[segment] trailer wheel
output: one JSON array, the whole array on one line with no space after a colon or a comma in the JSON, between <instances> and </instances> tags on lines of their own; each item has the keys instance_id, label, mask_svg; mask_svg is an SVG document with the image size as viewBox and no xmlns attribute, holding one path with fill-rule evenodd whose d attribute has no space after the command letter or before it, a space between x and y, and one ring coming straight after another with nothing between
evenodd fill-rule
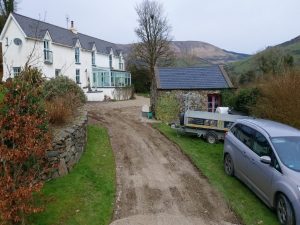
<instances>
[{"instance_id":1,"label":"trailer wheel","mask_svg":"<svg viewBox=\"0 0 300 225\"><path fill-rule=\"evenodd\" d=\"M213 132L208 132L206 135L206 139L208 143L213 144L217 143L218 139L216 134Z\"/></svg>"}]
</instances>

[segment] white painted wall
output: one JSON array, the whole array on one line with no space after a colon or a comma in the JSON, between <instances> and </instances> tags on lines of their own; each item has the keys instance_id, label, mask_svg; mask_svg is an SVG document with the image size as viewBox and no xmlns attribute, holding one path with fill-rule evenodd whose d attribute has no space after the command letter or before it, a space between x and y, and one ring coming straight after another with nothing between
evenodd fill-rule
<instances>
[{"instance_id":1,"label":"white painted wall","mask_svg":"<svg viewBox=\"0 0 300 225\"><path fill-rule=\"evenodd\" d=\"M4 69L3 80L13 76L13 67L24 67L31 52L33 52L32 57L29 64L40 69L47 78L51 78L55 77L55 69L60 69L62 74L75 81L76 81L76 69L80 69L80 80L81 84L78 84L83 88L88 85L88 76L92 82L92 53L93 52L81 49L80 54L80 64L75 64L75 49L72 47L63 46L50 41L50 49L53 53L53 64L44 64L44 43L40 40L33 40L27 38L11 15L7 22L7 28L4 32L1 39L3 51L3 61ZM113 93L114 88L103 88L100 93L86 93L89 101L102 101L106 95L113 99ZM109 55L103 54L96 52L96 66L109 69ZM119 56L113 56L113 68L119 70ZM20 46L15 45L13 41L16 37L22 40L22 45ZM52 36L50 32L50 37L46 34L46 40ZM6 37L8 41L6 46ZM123 57L122 60L124 64Z\"/></svg>"}]
</instances>

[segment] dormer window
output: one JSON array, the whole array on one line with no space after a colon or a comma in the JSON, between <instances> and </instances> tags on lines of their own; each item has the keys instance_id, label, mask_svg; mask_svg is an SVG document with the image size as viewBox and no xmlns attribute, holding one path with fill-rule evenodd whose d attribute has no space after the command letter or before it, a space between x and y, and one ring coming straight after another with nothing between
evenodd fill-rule
<instances>
[{"instance_id":1,"label":"dormer window","mask_svg":"<svg viewBox=\"0 0 300 225\"><path fill-rule=\"evenodd\" d=\"M44 62L47 64L52 64L53 62L53 54L51 50L50 49L50 45L49 40L44 40Z\"/></svg>"},{"instance_id":2,"label":"dormer window","mask_svg":"<svg viewBox=\"0 0 300 225\"><path fill-rule=\"evenodd\" d=\"M112 54L110 54L109 57L109 65L111 69L112 67Z\"/></svg>"},{"instance_id":3,"label":"dormer window","mask_svg":"<svg viewBox=\"0 0 300 225\"><path fill-rule=\"evenodd\" d=\"M80 64L80 49L81 48L77 47L75 49L75 62L76 64Z\"/></svg>"},{"instance_id":4,"label":"dormer window","mask_svg":"<svg viewBox=\"0 0 300 225\"><path fill-rule=\"evenodd\" d=\"M96 59L95 58L96 56L95 51L92 51L92 65L96 65L96 60L95 62Z\"/></svg>"}]
</instances>

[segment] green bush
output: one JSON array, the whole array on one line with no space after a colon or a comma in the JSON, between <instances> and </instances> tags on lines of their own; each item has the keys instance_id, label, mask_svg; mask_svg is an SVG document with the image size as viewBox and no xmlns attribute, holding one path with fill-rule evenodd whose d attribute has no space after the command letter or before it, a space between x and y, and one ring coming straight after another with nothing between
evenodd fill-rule
<instances>
[{"instance_id":1,"label":"green bush","mask_svg":"<svg viewBox=\"0 0 300 225\"><path fill-rule=\"evenodd\" d=\"M244 113L248 115L251 113L251 109L255 106L259 96L260 96L260 93L258 88L242 88L237 91L226 90L221 92L222 98L222 104L223 106L227 106L237 111Z\"/></svg>"},{"instance_id":2,"label":"green bush","mask_svg":"<svg viewBox=\"0 0 300 225\"><path fill-rule=\"evenodd\" d=\"M72 93L78 100L80 102L77 102L82 104L86 102L86 97L84 93L80 87L72 80L67 77L63 76L59 76L57 77L46 81L43 90L43 95L46 100L51 100L58 97L64 97L68 94Z\"/></svg>"},{"instance_id":3,"label":"green bush","mask_svg":"<svg viewBox=\"0 0 300 225\"><path fill-rule=\"evenodd\" d=\"M235 103L236 99L235 92L232 90L224 90L222 91L221 92L222 102L222 106L227 107L233 108L235 107Z\"/></svg>"},{"instance_id":4,"label":"green bush","mask_svg":"<svg viewBox=\"0 0 300 225\"><path fill-rule=\"evenodd\" d=\"M86 97L84 93L80 87L72 80L64 76L59 76L53 79L46 81L43 87L43 95L46 101L46 107L49 118L50 123L56 125L61 125L68 122L72 117L76 116L77 111L78 107L82 106L86 102Z\"/></svg>"},{"instance_id":5,"label":"green bush","mask_svg":"<svg viewBox=\"0 0 300 225\"><path fill-rule=\"evenodd\" d=\"M250 114L251 110L255 105L257 101L259 94L259 90L256 88L247 88L243 89L240 89L237 94L235 98L234 109L241 112L248 114Z\"/></svg>"},{"instance_id":6,"label":"green bush","mask_svg":"<svg viewBox=\"0 0 300 225\"><path fill-rule=\"evenodd\" d=\"M171 94L165 94L159 97L156 106L156 114L155 114L157 119L163 121L163 122L167 122L169 123L178 120L178 116L180 112L180 106L178 100L175 95L170 93Z\"/></svg>"}]
</instances>

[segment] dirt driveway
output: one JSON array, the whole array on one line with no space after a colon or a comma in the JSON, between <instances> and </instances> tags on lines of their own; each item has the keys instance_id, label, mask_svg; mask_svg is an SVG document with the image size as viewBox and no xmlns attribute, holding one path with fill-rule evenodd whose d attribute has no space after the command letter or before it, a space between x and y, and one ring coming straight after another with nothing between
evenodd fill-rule
<instances>
[{"instance_id":1,"label":"dirt driveway","mask_svg":"<svg viewBox=\"0 0 300 225\"><path fill-rule=\"evenodd\" d=\"M146 120L141 118L141 107L145 104L149 104L149 100L142 97L136 97L138 99L124 102L100 103L92 103L88 104L89 116L90 123L99 123L108 128L110 137L116 160L117 172L117 187L116 202L112 225L205 225L209 225L238 224L237 218L217 192L213 189L206 179L195 168L176 146L152 127Z\"/></svg>"}]
</instances>

